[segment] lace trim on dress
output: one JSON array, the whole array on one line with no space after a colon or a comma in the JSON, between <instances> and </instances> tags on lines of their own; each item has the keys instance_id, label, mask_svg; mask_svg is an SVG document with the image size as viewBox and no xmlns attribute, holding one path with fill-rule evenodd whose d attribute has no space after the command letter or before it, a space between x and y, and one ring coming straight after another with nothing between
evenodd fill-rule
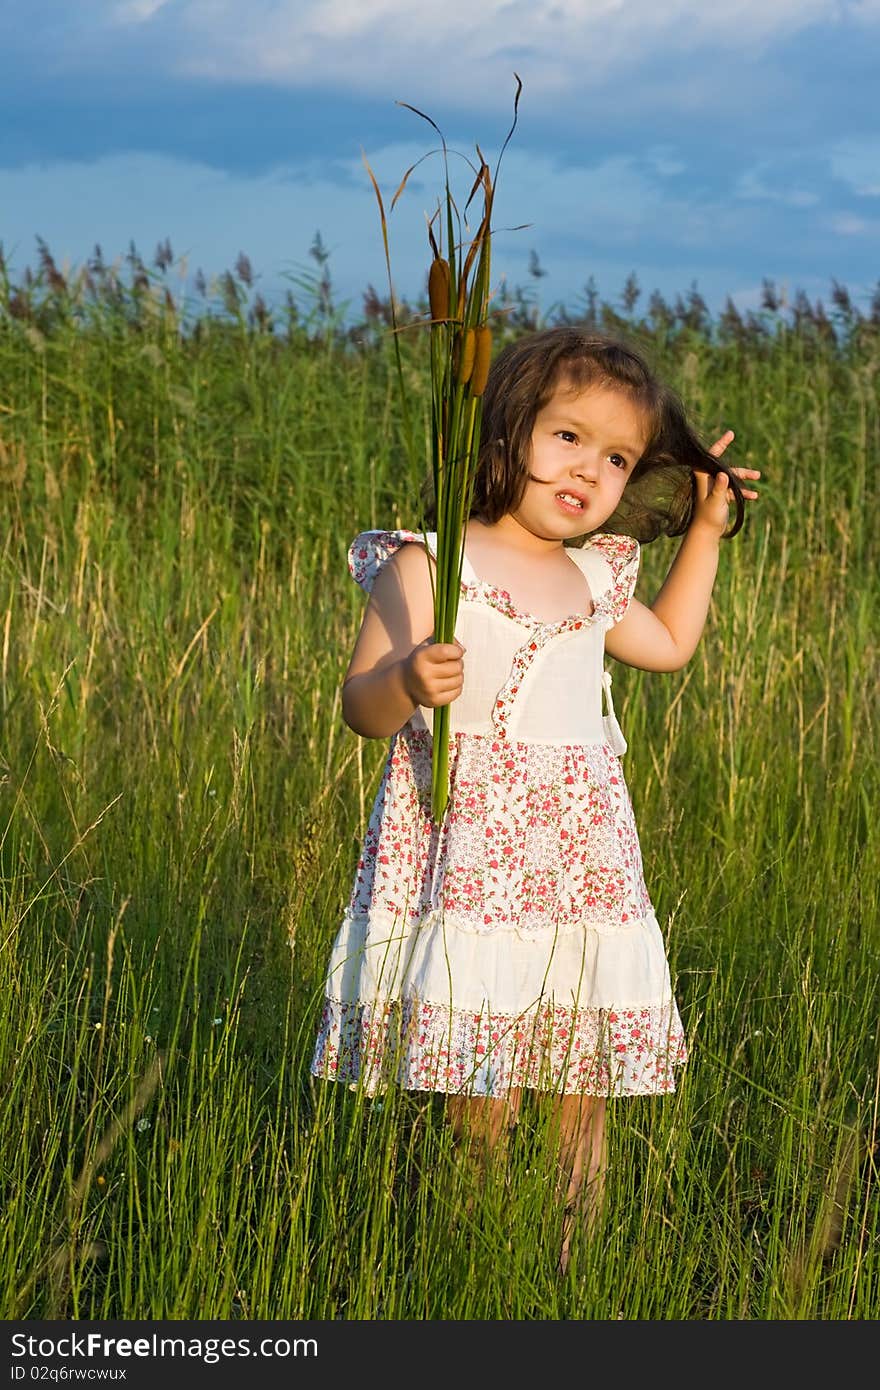
<instances>
[{"instance_id":1,"label":"lace trim on dress","mask_svg":"<svg viewBox=\"0 0 880 1390\"><path fill-rule=\"evenodd\" d=\"M483 602L517 623L536 630L549 629L551 634L564 630L571 624L576 622L578 626L589 625L600 615L600 603L605 609L611 594L602 595L600 599L595 601L593 612L589 614L573 613L556 620L546 620L540 619L514 605L509 591L482 580L461 580L461 592L474 601Z\"/></svg>"}]
</instances>

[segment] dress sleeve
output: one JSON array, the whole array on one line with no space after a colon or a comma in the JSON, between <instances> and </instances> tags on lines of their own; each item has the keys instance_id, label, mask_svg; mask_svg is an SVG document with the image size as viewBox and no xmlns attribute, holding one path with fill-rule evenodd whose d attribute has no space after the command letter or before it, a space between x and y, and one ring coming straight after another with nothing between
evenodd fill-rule
<instances>
[{"instance_id":1,"label":"dress sleeve","mask_svg":"<svg viewBox=\"0 0 880 1390\"><path fill-rule=\"evenodd\" d=\"M604 600L604 606L612 626L620 622L627 610L633 597L640 565L640 545L634 538L624 535L605 533L592 537L592 543L601 553L608 563L612 572L612 582Z\"/></svg>"},{"instance_id":2,"label":"dress sleeve","mask_svg":"<svg viewBox=\"0 0 880 1390\"><path fill-rule=\"evenodd\" d=\"M424 544L424 535L408 530L387 531L383 530L368 530L358 534L352 542L348 551L348 566L351 576L360 587L369 593L379 572L386 563L405 543L414 541Z\"/></svg>"}]
</instances>

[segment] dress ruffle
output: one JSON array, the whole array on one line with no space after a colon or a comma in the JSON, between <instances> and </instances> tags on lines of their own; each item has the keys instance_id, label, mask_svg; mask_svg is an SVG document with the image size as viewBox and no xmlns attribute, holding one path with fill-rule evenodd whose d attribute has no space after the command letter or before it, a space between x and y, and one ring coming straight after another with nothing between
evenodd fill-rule
<instances>
[{"instance_id":1,"label":"dress ruffle","mask_svg":"<svg viewBox=\"0 0 880 1390\"><path fill-rule=\"evenodd\" d=\"M584 918L576 930L557 932L550 926L527 935L513 925L497 928L491 933L475 931L469 921L443 909L429 912L413 927L389 914L374 909L367 917L347 913L334 942L327 975L327 994L333 999L368 1002L412 994L426 1001L481 1011L490 1000L493 1008L507 1014L532 1010L551 995L558 1003L611 1009L624 1000L637 1007L666 1003L672 994L662 935L653 911L621 928Z\"/></svg>"},{"instance_id":2,"label":"dress ruffle","mask_svg":"<svg viewBox=\"0 0 880 1390\"><path fill-rule=\"evenodd\" d=\"M327 993L313 1064L313 1073L364 1084L370 1092L394 1077L406 1088L460 1091L496 1096L512 1085L595 1094L647 1094L674 1089L673 1067L685 1059L682 1025L672 994L661 933L653 913L625 929L582 923L579 931L524 940L514 928L481 935L443 912L429 913L417 928L402 928L394 918L374 912L369 919L348 917L336 939L328 973Z\"/></svg>"}]
</instances>

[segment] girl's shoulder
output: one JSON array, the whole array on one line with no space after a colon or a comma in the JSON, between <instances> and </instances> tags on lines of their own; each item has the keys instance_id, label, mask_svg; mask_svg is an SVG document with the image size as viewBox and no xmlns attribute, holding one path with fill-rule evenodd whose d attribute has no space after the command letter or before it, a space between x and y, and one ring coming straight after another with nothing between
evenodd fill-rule
<instances>
[{"instance_id":1,"label":"girl's shoulder","mask_svg":"<svg viewBox=\"0 0 880 1390\"><path fill-rule=\"evenodd\" d=\"M421 533L405 529L395 530L370 529L359 533L350 544L347 557L349 572L357 584L367 592L371 591L379 573L389 561L409 543L415 543L424 548L426 541L431 555L436 557L436 532Z\"/></svg>"},{"instance_id":2,"label":"girl's shoulder","mask_svg":"<svg viewBox=\"0 0 880 1390\"><path fill-rule=\"evenodd\" d=\"M613 623L619 622L632 600L638 575L640 560L640 547L637 540L627 535L597 532L587 537L581 546L567 547L567 553L586 576L596 605L607 611Z\"/></svg>"}]
</instances>

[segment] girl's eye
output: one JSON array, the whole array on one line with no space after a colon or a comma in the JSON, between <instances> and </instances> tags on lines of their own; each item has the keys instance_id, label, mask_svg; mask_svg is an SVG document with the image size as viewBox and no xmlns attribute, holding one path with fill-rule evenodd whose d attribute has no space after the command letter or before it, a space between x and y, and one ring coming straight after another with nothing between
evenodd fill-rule
<instances>
[{"instance_id":1,"label":"girl's eye","mask_svg":"<svg viewBox=\"0 0 880 1390\"><path fill-rule=\"evenodd\" d=\"M622 455L615 453L609 456L611 463L617 468L627 468L627 461Z\"/></svg>"},{"instance_id":2,"label":"girl's eye","mask_svg":"<svg viewBox=\"0 0 880 1390\"><path fill-rule=\"evenodd\" d=\"M557 432L559 437L567 441L577 442L577 436L573 431L563 430Z\"/></svg>"}]
</instances>

